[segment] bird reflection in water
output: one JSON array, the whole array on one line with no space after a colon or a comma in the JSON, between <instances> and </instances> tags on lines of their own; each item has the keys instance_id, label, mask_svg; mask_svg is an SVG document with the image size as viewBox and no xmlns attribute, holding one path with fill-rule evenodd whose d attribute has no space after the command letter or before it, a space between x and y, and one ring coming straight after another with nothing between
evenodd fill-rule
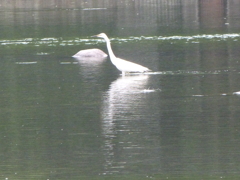
<instances>
[{"instance_id":1,"label":"bird reflection in water","mask_svg":"<svg viewBox=\"0 0 240 180\"><path fill-rule=\"evenodd\" d=\"M105 163L104 165L106 173L110 173L113 171L120 171L120 169L124 168L124 157L126 156L125 151L121 153L122 158L116 157L118 156L116 144L116 137L118 140L118 142L122 142L126 141L125 132L128 132L136 128L131 126L133 122L141 116L143 112L141 106L144 106L144 98L145 94L143 92L147 85L149 76L147 75L134 75L130 76L126 76L120 77L111 84L108 91L103 95L103 104L101 112L102 116L102 131L104 139L104 149ZM121 159L121 161L116 160Z\"/></svg>"}]
</instances>

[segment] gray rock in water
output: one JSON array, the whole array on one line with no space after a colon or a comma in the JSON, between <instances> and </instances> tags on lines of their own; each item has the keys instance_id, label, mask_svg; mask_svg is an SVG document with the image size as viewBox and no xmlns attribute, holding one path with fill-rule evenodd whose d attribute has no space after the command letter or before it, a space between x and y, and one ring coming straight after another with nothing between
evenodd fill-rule
<instances>
[{"instance_id":1,"label":"gray rock in water","mask_svg":"<svg viewBox=\"0 0 240 180\"><path fill-rule=\"evenodd\" d=\"M89 58L93 57L98 58L104 58L108 56L108 55L101 50L99 49L85 49L87 50L82 50L77 53L71 57L80 58Z\"/></svg>"}]
</instances>

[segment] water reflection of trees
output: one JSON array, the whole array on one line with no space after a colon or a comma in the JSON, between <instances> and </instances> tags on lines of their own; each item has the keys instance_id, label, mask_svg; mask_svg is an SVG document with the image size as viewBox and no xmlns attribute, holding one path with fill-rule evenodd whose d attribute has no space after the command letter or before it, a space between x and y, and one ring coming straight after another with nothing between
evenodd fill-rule
<instances>
[{"instance_id":1,"label":"water reflection of trees","mask_svg":"<svg viewBox=\"0 0 240 180\"><path fill-rule=\"evenodd\" d=\"M127 26L138 27L144 27L143 31L154 32L153 26L157 31L162 29L166 24L180 28L183 26L196 29L198 26L211 27L229 28L238 26L239 28L240 22L234 17L239 16L239 8L240 2L237 0L226 1L226 0L221 1L217 0L208 1L208 0L191 1L187 0L177 0L161 1L157 0L147 1L143 0L135 1L130 0L120 1L101 0L97 1L92 0L86 1L69 0L65 1L54 1L56 0L42 1L34 0L32 1L18 0L13 3L8 1L2 1L1 4L0 9L17 9L21 8L38 9L48 8L53 9L72 9L84 11L85 10L98 10L95 8L106 8L106 12L110 9L114 9L113 13L110 17L108 13L106 13L104 18L102 13L96 16L95 12L89 19L88 13L82 13L81 18L75 19L77 13L72 13L72 19L65 19L67 16L58 17L69 21L75 20L76 21L82 21L86 23L95 19L95 23L109 24L108 22L114 23L117 27L122 28ZM225 23L230 23L226 27ZM24 17L29 19L29 16ZM147 29L146 26L150 26Z\"/></svg>"}]
</instances>

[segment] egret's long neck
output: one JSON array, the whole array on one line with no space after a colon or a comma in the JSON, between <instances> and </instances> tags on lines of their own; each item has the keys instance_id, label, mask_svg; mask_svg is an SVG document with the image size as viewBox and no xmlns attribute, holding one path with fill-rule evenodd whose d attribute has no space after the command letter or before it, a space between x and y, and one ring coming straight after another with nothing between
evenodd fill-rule
<instances>
[{"instance_id":1,"label":"egret's long neck","mask_svg":"<svg viewBox=\"0 0 240 180\"><path fill-rule=\"evenodd\" d=\"M106 39L105 38L106 42L108 51L110 57L110 61L111 60L113 64L115 64L116 58L116 57L113 52L111 46L110 40Z\"/></svg>"}]
</instances>

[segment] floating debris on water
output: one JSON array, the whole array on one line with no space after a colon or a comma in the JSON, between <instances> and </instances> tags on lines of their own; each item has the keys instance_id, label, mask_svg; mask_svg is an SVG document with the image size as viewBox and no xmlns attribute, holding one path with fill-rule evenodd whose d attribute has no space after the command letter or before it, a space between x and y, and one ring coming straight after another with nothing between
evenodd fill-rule
<instances>
[{"instance_id":1,"label":"floating debris on water","mask_svg":"<svg viewBox=\"0 0 240 180\"><path fill-rule=\"evenodd\" d=\"M49 53L39 52L40 53L36 53L36 55L49 55Z\"/></svg>"},{"instance_id":2,"label":"floating debris on water","mask_svg":"<svg viewBox=\"0 0 240 180\"><path fill-rule=\"evenodd\" d=\"M33 61L35 62L16 62L16 64L25 65L37 64L37 61Z\"/></svg>"},{"instance_id":3,"label":"floating debris on water","mask_svg":"<svg viewBox=\"0 0 240 180\"><path fill-rule=\"evenodd\" d=\"M86 11L87 9L88 11L91 10L106 10L108 8L86 8L82 9Z\"/></svg>"},{"instance_id":4,"label":"floating debris on water","mask_svg":"<svg viewBox=\"0 0 240 180\"><path fill-rule=\"evenodd\" d=\"M78 62L60 62L60 64L65 65L74 64L78 64Z\"/></svg>"}]
</instances>

